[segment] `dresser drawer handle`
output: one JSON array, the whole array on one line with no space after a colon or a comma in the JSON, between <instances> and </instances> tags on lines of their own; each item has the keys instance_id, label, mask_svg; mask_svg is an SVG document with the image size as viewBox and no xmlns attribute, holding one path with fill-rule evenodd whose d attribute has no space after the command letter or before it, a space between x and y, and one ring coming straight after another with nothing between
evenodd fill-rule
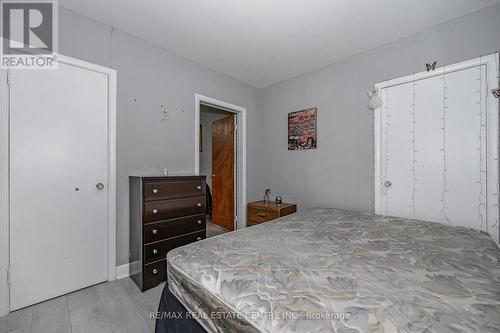
<instances>
[{"instance_id":1,"label":"dresser drawer handle","mask_svg":"<svg viewBox=\"0 0 500 333\"><path fill-rule=\"evenodd\" d=\"M202 207L202 203L197 203L196 206L198 207Z\"/></svg>"},{"instance_id":2,"label":"dresser drawer handle","mask_svg":"<svg viewBox=\"0 0 500 333\"><path fill-rule=\"evenodd\" d=\"M199 220L198 219L197 224L201 225L202 224L202 220Z\"/></svg>"},{"instance_id":3,"label":"dresser drawer handle","mask_svg":"<svg viewBox=\"0 0 500 333\"><path fill-rule=\"evenodd\" d=\"M152 212L153 214L157 214L158 212L158 210L157 209L153 209Z\"/></svg>"},{"instance_id":4,"label":"dresser drawer handle","mask_svg":"<svg viewBox=\"0 0 500 333\"><path fill-rule=\"evenodd\" d=\"M155 274L159 273L158 272L158 270L157 269L153 269L152 273Z\"/></svg>"},{"instance_id":5,"label":"dresser drawer handle","mask_svg":"<svg viewBox=\"0 0 500 333\"><path fill-rule=\"evenodd\" d=\"M158 254L158 250L157 249L153 249L152 253L153 251L153 254Z\"/></svg>"},{"instance_id":6,"label":"dresser drawer handle","mask_svg":"<svg viewBox=\"0 0 500 333\"><path fill-rule=\"evenodd\" d=\"M153 188L152 193L157 194L158 193L158 189L154 189Z\"/></svg>"},{"instance_id":7,"label":"dresser drawer handle","mask_svg":"<svg viewBox=\"0 0 500 333\"><path fill-rule=\"evenodd\" d=\"M202 189L201 185L199 185L195 188L198 190L201 190Z\"/></svg>"},{"instance_id":8,"label":"dresser drawer handle","mask_svg":"<svg viewBox=\"0 0 500 333\"><path fill-rule=\"evenodd\" d=\"M197 239L198 241L202 239L201 237L197 237Z\"/></svg>"},{"instance_id":9,"label":"dresser drawer handle","mask_svg":"<svg viewBox=\"0 0 500 333\"><path fill-rule=\"evenodd\" d=\"M267 214L265 213L257 213L258 216L262 217L266 217Z\"/></svg>"},{"instance_id":10,"label":"dresser drawer handle","mask_svg":"<svg viewBox=\"0 0 500 333\"><path fill-rule=\"evenodd\" d=\"M158 232L158 230L157 229L153 229L152 232L153 234L157 234Z\"/></svg>"}]
</instances>

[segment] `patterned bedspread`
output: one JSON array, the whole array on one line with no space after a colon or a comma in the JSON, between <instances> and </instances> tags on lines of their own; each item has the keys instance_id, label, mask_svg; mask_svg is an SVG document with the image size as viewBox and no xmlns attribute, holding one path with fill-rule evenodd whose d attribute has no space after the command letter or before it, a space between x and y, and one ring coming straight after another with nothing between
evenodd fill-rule
<instances>
[{"instance_id":1,"label":"patterned bedspread","mask_svg":"<svg viewBox=\"0 0 500 333\"><path fill-rule=\"evenodd\" d=\"M209 332L466 332L500 332L500 250L489 235L482 232L439 224L330 209L313 209L252 227L211 238L173 250L167 255L169 287L171 291L204 327Z\"/></svg>"}]
</instances>

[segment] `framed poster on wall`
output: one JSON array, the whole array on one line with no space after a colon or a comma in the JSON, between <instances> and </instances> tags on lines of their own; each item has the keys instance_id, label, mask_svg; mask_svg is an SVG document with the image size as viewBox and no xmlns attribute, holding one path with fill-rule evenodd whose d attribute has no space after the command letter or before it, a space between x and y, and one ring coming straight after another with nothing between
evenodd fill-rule
<instances>
[{"instance_id":1,"label":"framed poster on wall","mask_svg":"<svg viewBox=\"0 0 500 333\"><path fill-rule=\"evenodd\" d=\"M317 149L317 107L313 107L304 110L288 113L288 150L298 150Z\"/></svg>"}]
</instances>

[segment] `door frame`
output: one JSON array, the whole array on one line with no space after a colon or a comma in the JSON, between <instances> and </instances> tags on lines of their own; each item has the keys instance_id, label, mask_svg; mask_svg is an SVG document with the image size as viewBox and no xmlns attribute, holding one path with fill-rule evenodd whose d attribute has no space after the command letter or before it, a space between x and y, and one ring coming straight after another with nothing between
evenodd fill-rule
<instances>
[{"instance_id":1,"label":"door frame","mask_svg":"<svg viewBox=\"0 0 500 333\"><path fill-rule=\"evenodd\" d=\"M194 154L195 152L194 166L195 174L199 176L199 155L200 135L199 131L200 123L200 105L203 104L224 110L236 114L237 123L236 134L236 184L236 222L234 228L236 230L246 227L247 223L246 218L246 108L199 94L195 94L195 139Z\"/></svg>"},{"instance_id":2,"label":"door frame","mask_svg":"<svg viewBox=\"0 0 500 333\"><path fill-rule=\"evenodd\" d=\"M488 148L495 144L492 133L498 133L498 112L492 112L490 111L496 104L498 108L499 101L492 95L491 90L499 85L499 53L497 52L492 54L437 68L435 71L427 72L422 72L380 82L373 86L381 91L387 88L416 81L484 65L486 66L486 80L487 86L485 90L486 95L487 125L487 143L487 166L498 156L498 152ZM375 200L374 207L375 213L383 215L382 203L383 197L383 186L382 161L381 157L382 149L382 113L383 105L374 110L374 194ZM488 177L489 172L495 173L494 169L493 171L487 171L486 180L487 187L496 185L491 183L492 176ZM487 209L486 216L492 208L488 203L488 196L487 198Z\"/></svg>"},{"instance_id":3,"label":"door frame","mask_svg":"<svg viewBox=\"0 0 500 333\"><path fill-rule=\"evenodd\" d=\"M0 316L7 315L10 311L10 290L8 278L10 262L10 106L10 87L8 83L8 70L0 70L0 132L3 133L0 139ZM116 279L116 98L117 74L116 70L67 56L56 54L58 62L107 75L108 79L108 103L107 126L107 243L107 280L111 281Z\"/></svg>"}]
</instances>

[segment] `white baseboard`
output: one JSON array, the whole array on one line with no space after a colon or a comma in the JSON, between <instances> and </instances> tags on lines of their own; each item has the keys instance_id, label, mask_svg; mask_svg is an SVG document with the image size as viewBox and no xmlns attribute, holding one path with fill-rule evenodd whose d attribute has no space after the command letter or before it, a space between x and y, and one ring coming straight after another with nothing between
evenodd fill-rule
<instances>
[{"instance_id":1,"label":"white baseboard","mask_svg":"<svg viewBox=\"0 0 500 333\"><path fill-rule=\"evenodd\" d=\"M130 264L127 263L116 267L116 279L122 279L128 277L130 274Z\"/></svg>"},{"instance_id":2,"label":"white baseboard","mask_svg":"<svg viewBox=\"0 0 500 333\"><path fill-rule=\"evenodd\" d=\"M120 279L128 277L138 272L140 272L141 267L139 261L135 261L133 262L121 265L116 267L116 279Z\"/></svg>"}]
</instances>

